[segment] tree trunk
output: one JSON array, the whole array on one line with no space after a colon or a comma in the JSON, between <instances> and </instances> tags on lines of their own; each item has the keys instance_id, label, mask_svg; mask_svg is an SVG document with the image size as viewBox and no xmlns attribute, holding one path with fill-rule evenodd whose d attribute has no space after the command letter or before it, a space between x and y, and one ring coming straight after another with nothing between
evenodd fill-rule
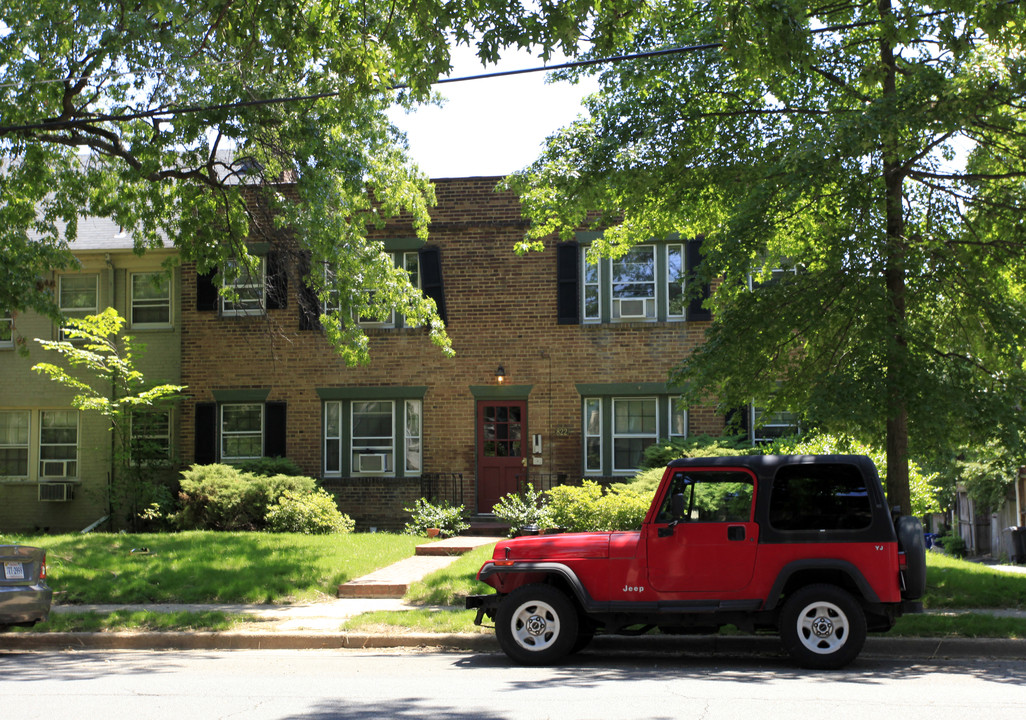
<instances>
[{"instance_id":1,"label":"tree trunk","mask_svg":"<svg viewBox=\"0 0 1026 720\"><path fill-rule=\"evenodd\" d=\"M906 319L906 244L903 205L903 190L904 172L896 146L898 141L897 132L885 126L881 136L886 225L884 274L890 309L887 319L889 330L887 353L886 402L887 418L886 429L887 477L886 481L889 506L900 508L901 514L911 514L908 460L908 421L905 374L907 356ZM890 104L896 96L897 63L892 46L885 36L880 42L881 61L886 71L882 83L883 104ZM880 16L885 19L891 15L890 0L879 0ZM898 116L897 108L890 108L892 119Z\"/></svg>"}]
</instances>

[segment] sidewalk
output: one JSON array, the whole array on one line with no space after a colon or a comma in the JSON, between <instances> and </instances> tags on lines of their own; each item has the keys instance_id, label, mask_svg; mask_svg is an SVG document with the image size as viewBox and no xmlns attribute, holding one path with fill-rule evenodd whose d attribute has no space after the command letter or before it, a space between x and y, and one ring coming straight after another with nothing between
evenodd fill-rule
<instances>
[{"instance_id":1,"label":"sidewalk","mask_svg":"<svg viewBox=\"0 0 1026 720\"><path fill-rule=\"evenodd\" d=\"M491 630L477 634L429 634L413 632L352 633L340 630L344 620L369 611L412 609L401 599L411 584L454 561L459 555L481 545L497 542L498 538L480 537L459 537L419 546L415 556L339 586L336 601L289 605L182 604L130 605L84 605L54 606L52 613L108 613L119 610L176 611L220 611L231 614L247 615L261 622L249 623L237 630L214 632L9 633L0 636L0 652L7 650L121 649L312 649L430 647L448 650L498 652L498 645ZM654 636L637 637L597 636L592 647L598 652L639 651L710 655L780 654L779 638L772 636ZM868 638L863 656L907 657L923 659L980 657L1026 659L1026 640L938 638L905 638L878 636ZM998 616L1026 618L1026 611L997 610L985 611ZM1026 573L1026 566L991 566L1003 571Z\"/></svg>"}]
</instances>

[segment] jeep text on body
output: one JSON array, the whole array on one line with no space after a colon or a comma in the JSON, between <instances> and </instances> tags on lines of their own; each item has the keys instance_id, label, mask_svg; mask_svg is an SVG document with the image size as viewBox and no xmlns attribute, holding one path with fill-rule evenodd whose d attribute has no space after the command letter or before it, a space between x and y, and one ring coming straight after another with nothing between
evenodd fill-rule
<instances>
[{"instance_id":1,"label":"jeep text on body","mask_svg":"<svg viewBox=\"0 0 1026 720\"><path fill-rule=\"evenodd\" d=\"M838 668L852 661L862 649L867 631L887 631L903 612L920 612L925 583L925 550L921 524L913 517L895 518L888 508L875 465L865 456L756 456L683 459L668 465L640 531L583 533L522 537L498 543L492 558L483 565L477 577L497 590L496 594L467 597L466 607L478 609L477 623L486 615L494 621L500 646L512 659L525 664L547 664L584 647L596 633L638 634L654 627L668 633L713 632L727 624L749 631L775 628L791 657L806 667Z\"/></svg>"}]
</instances>

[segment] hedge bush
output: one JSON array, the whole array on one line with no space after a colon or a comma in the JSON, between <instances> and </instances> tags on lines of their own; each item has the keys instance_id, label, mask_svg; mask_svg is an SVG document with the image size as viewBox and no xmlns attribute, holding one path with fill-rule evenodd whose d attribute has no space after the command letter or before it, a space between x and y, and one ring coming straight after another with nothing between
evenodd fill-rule
<instances>
[{"instance_id":1,"label":"hedge bush","mask_svg":"<svg viewBox=\"0 0 1026 720\"><path fill-rule=\"evenodd\" d=\"M543 529L555 526L551 519L544 493L537 493L532 484L528 482L527 489L523 494L511 493L504 496L493 506L493 512L496 517L510 525L509 535L514 536L522 529L530 525L535 525L539 528Z\"/></svg>"},{"instance_id":2,"label":"hedge bush","mask_svg":"<svg viewBox=\"0 0 1026 720\"><path fill-rule=\"evenodd\" d=\"M355 528L355 522L339 510L333 497L321 488L313 492L301 493L286 489L265 514L266 528L273 532L284 532L308 534L344 534L352 532Z\"/></svg>"},{"instance_id":3,"label":"hedge bush","mask_svg":"<svg viewBox=\"0 0 1026 720\"><path fill-rule=\"evenodd\" d=\"M548 518L551 525L570 532L591 531L614 531L639 529L651 503L653 493L628 486L612 487L605 491L595 482L586 480L579 486L564 485L555 487L548 491Z\"/></svg>"},{"instance_id":4,"label":"hedge bush","mask_svg":"<svg viewBox=\"0 0 1026 720\"><path fill-rule=\"evenodd\" d=\"M222 464L194 465L182 473L180 496L181 508L175 517L175 524L183 530L259 530L265 528L268 509L286 491L309 493L315 489L315 481L309 477L281 475L265 476L246 473L235 467Z\"/></svg>"},{"instance_id":5,"label":"hedge bush","mask_svg":"<svg viewBox=\"0 0 1026 720\"><path fill-rule=\"evenodd\" d=\"M446 501L438 504L432 503L425 498L418 498L412 508L404 508L405 512L411 512L411 520L405 525L403 533L409 535L427 535L427 530L431 528L438 528L440 537L451 537L469 528L470 524L466 520L467 511L463 505L453 506Z\"/></svg>"}]
</instances>

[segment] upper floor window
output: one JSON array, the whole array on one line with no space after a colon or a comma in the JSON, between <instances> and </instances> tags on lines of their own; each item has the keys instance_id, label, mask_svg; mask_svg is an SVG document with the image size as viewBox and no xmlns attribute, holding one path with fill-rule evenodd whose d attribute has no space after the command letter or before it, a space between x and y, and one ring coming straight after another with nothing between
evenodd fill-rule
<instances>
[{"instance_id":1,"label":"upper floor window","mask_svg":"<svg viewBox=\"0 0 1026 720\"><path fill-rule=\"evenodd\" d=\"M252 268L238 263L233 263L234 267L238 268L239 273L231 288L237 293L237 299L221 298L221 316L230 317L264 314L266 309L265 293L266 285L266 258L260 257Z\"/></svg>"},{"instance_id":2,"label":"upper floor window","mask_svg":"<svg viewBox=\"0 0 1026 720\"><path fill-rule=\"evenodd\" d=\"M150 273L132 273L130 282L131 304L131 325L136 328L164 328L171 326L171 287L169 275L160 271Z\"/></svg>"},{"instance_id":3,"label":"upper floor window","mask_svg":"<svg viewBox=\"0 0 1026 720\"><path fill-rule=\"evenodd\" d=\"M66 318L82 318L88 315L93 315L99 313L99 295L98 284L99 276L94 274L86 274L82 275L63 275L58 278L58 301L61 314Z\"/></svg>"},{"instance_id":4,"label":"upper floor window","mask_svg":"<svg viewBox=\"0 0 1026 720\"><path fill-rule=\"evenodd\" d=\"M633 247L620 258L600 258L594 263L588 256L587 247L576 243L562 243L557 250L557 294L558 320L560 324L677 321L710 319L709 311L702 307L702 302L708 295L708 288L704 286L698 297L692 297L686 290L687 275L700 261L699 240L686 242L649 243Z\"/></svg>"},{"instance_id":5,"label":"upper floor window","mask_svg":"<svg viewBox=\"0 0 1026 720\"><path fill-rule=\"evenodd\" d=\"M9 347L13 347L14 344L13 339L13 317L10 312L0 308L0 348Z\"/></svg>"},{"instance_id":6,"label":"upper floor window","mask_svg":"<svg viewBox=\"0 0 1026 720\"><path fill-rule=\"evenodd\" d=\"M420 289L420 264L418 251L390 253L394 264L406 270L413 287ZM402 318L397 318L395 311L390 311L386 316L380 317L369 315L360 315L357 322L364 327L390 328L403 326L406 321ZM332 291L321 309L325 314L341 310L341 299L336 290ZM329 287L333 286L333 276L329 268L325 268L326 282ZM369 299L373 305L374 291L369 291Z\"/></svg>"}]
</instances>

